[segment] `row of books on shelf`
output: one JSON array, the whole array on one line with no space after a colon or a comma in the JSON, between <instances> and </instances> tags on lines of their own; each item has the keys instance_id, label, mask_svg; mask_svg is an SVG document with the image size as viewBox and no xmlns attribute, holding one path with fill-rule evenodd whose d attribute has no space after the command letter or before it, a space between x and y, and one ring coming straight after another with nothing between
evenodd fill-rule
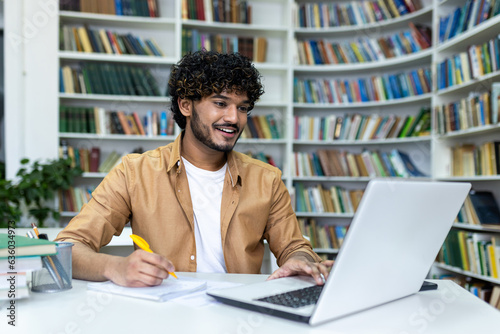
<instances>
[{"instance_id":1,"label":"row of books on shelf","mask_svg":"<svg viewBox=\"0 0 500 334\"><path fill-rule=\"evenodd\" d=\"M476 274L499 279L500 259L500 239L496 236L490 234L478 233L452 229L446 239L438 256L438 261Z\"/></svg>"},{"instance_id":2,"label":"row of books on shelf","mask_svg":"<svg viewBox=\"0 0 500 334\"><path fill-rule=\"evenodd\" d=\"M252 23L252 6L247 1L239 0L182 0L182 18L185 19L199 20L209 22L215 22L238 23L248 24Z\"/></svg>"},{"instance_id":3,"label":"row of books on shelf","mask_svg":"<svg viewBox=\"0 0 500 334\"><path fill-rule=\"evenodd\" d=\"M442 273L438 274L433 274L431 278L436 279L444 280L445 279L454 281L456 283L474 295L488 303L492 306L500 310L500 286L496 285L477 279L465 276L448 273Z\"/></svg>"},{"instance_id":4,"label":"row of books on shelf","mask_svg":"<svg viewBox=\"0 0 500 334\"><path fill-rule=\"evenodd\" d=\"M475 92L470 92L468 97L465 97L458 101L451 102L447 104L436 106L435 109L437 123L436 125L437 133L444 134L471 128L497 124L499 121L500 110L498 100L500 96L500 84L493 84L494 93L486 92L481 93Z\"/></svg>"},{"instance_id":5,"label":"row of books on shelf","mask_svg":"<svg viewBox=\"0 0 500 334\"><path fill-rule=\"evenodd\" d=\"M65 0L59 2L59 6L60 10L75 11L93 13L113 15L134 16L155 17L159 17L159 12L157 2L157 0L81 0Z\"/></svg>"},{"instance_id":6,"label":"row of books on shelf","mask_svg":"<svg viewBox=\"0 0 500 334\"><path fill-rule=\"evenodd\" d=\"M420 0L373 0L369 1L333 2L314 3L310 2L297 4L294 17L296 27L317 28L323 28L345 26L370 24L399 17L416 11L422 9L422 5Z\"/></svg>"},{"instance_id":7,"label":"row of books on shelf","mask_svg":"<svg viewBox=\"0 0 500 334\"><path fill-rule=\"evenodd\" d=\"M500 70L500 34L498 36L480 45L470 45L466 51L456 54L449 58L444 59L444 60L436 64L437 80L438 89L442 89L468 82L474 79L478 78L487 74L496 72Z\"/></svg>"},{"instance_id":8,"label":"row of books on shelf","mask_svg":"<svg viewBox=\"0 0 500 334\"><path fill-rule=\"evenodd\" d=\"M68 144L66 140L62 140L59 149L59 156L65 158L71 158L72 163L72 167L78 167L84 172L98 172L101 165L100 161L101 159L101 151L99 147L95 146L90 148L82 146L83 147L74 147Z\"/></svg>"},{"instance_id":9,"label":"row of books on shelf","mask_svg":"<svg viewBox=\"0 0 500 334\"><path fill-rule=\"evenodd\" d=\"M82 62L77 66L72 67L66 64L60 68L60 92L65 93L94 94L119 95L146 96L161 96L156 79L152 75L149 69L142 67L122 64L104 63Z\"/></svg>"},{"instance_id":10,"label":"row of books on shelf","mask_svg":"<svg viewBox=\"0 0 500 334\"><path fill-rule=\"evenodd\" d=\"M305 79L294 77L294 102L303 103L323 103L340 104L359 103L379 101L386 101L416 96L431 92L432 86L431 73L429 68L422 68L405 73L395 74L356 79Z\"/></svg>"},{"instance_id":11,"label":"row of books on shelf","mask_svg":"<svg viewBox=\"0 0 500 334\"><path fill-rule=\"evenodd\" d=\"M308 238L313 248L332 249L339 249L342 244L348 229L348 226L336 225L318 224L315 219L309 218L308 219L302 218L298 219L300 229L303 235Z\"/></svg>"},{"instance_id":12,"label":"row of books on shelf","mask_svg":"<svg viewBox=\"0 0 500 334\"><path fill-rule=\"evenodd\" d=\"M92 193L95 189L95 186L82 186L78 187L71 187L68 189L60 190L59 199L59 210L66 212L80 212L83 205L88 203L92 197Z\"/></svg>"},{"instance_id":13,"label":"row of books on shelf","mask_svg":"<svg viewBox=\"0 0 500 334\"><path fill-rule=\"evenodd\" d=\"M466 143L451 147L451 170L452 176L489 176L498 175L500 171L500 141L493 142L486 142L479 145L471 144Z\"/></svg>"},{"instance_id":14,"label":"row of books on shelf","mask_svg":"<svg viewBox=\"0 0 500 334\"><path fill-rule=\"evenodd\" d=\"M127 113L122 111L107 110L101 107L78 107L61 105L59 113L59 131L62 133L70 133L111 134L139 135L151 137L173 135L175 130L175 122L170 114L166 111L154 111L148 110L144 116L140 116L137 111Z\"/></svg>"},{"instance_id":15,"label":"row of books on shelf","mask_svg":"<svg viewBox=\"0 0 500 334\"><path fill-rule=\"evenodd\" d=\"M144 151L141 147L137 147L131 152L119 153L114 150L111 152L103 159L103 155L100 148L96 146L89 148L84 146L78 147L74 147L65 140L61 140L59 148L59 156L62 158L71 158L73 168L77 166L81 168L83 172L90 172L107 173L113 169L116 165L120 163L122 157L130 153L143 153Z\"/></svg>"},{"instance_id":16,"label":"row of books on shelf","mask_svg":"<svg viewBox=\"0 0 500 334\"><path fill-rule=\"evenodd\" d=\"M359 38L353 41L333 42L324 39L318 40L313 39L296 42L299 64L311 65L328 64L343 64L362 63L382 60L410 54L429 48L432 44L432 33L430 28L417 24L410 23L411 29L406 30L384 37L375 38L371 37Z\"/></svg>"},{"instance_id":17,"label":"row of books on shelf","mask_svg":"<svg viewBox=\"0 0 500 334\"><path fill-rule=\"evenodd\" d=\"M51 255L55 255L57 252L55 243L50 241L37 238L30 238L12 233L16 229L9 229L9 233L0 233L0 301L7 300L12 300L26 298L30 296L29 287L29 277L33 271L40 270L46 266L50 263L45 264L48 258L42 259L42 256ZM12 245L15 245L15 256L12 252ZM53 269L58 270L57 268L52 267Z\"/></svg>"},{"instance_id":18,"label":"row of books on shelf","mask_svg":"<svg viewBox=\"0 0 500 334\"><path fill-rule=\"evenodd\" d=\"M234 53L238 52L255 62L265 62L267 57L267 39L263 37L258 37L238 36L234 35L205 32L201 32L197 29L182 29L182 53L184 54L204 49L210 51L217 51L223 53Z\"/></svg>"},{"instance_id":19,"label":"row of books on shelf","mask_svg":"<svg viewBox=\"0 0 500 334\"><path fill-rule=\"evenodd\" d=\"M364 150L362 153L356 153L344 151L322 149L315 152L294 152L294 161L292 164L292 171L293 175L298 177L319 176L348 177L423 177L428 176L420 171L407 153L393 148L390 152L384 152Z\"/></svg>"},{"instance_id":20,"label":"row of books on shelf","mask_svg":"<svg viewBox=\"0 0 500 334\"><path fill-rule=\"evenodd\" d=\"M279 162L276 161L272 156L261 151L256 152L252 151L245 151L247 152L242 152L252 158L256 159L271 165L280 169L282 169L282 167Z\"/></svg>"},{"instance_id":21,"label":"row of books on shelf","mask_svg":"<svg viewBox=\"0 0 500 334\"><path fill-rule=\"evenodd\" d=\"M294 130L294 139L301 140L369 140L426 136L430 134L431 122L430 108L422 108L419 114L402 116L394 115L381 116L377 114L363 115L358 113L352 114L346 114L343 116L332 115L324 117L294 116L295 125Z\"/></svg>"},{"instance_id":22,"label":"row of books on shelf","mask_svg":"<svg viewBox=\"0 0 500 334\"><path fill-rule=\"evenodd\" d=\"M92 29L87 26L75 26L63 25L60 32L61 40L60 49L64 51L70 51L90 53L123 54L153 56L164 56L164 54L156 42L153 38L142 39L141 37L133 35L132 33L122 34L103 29Z\"/></svg>"},{"instance_id":23,"label":"row of books on shelf","mask_svg":"<svg viewBox=\"0 0 500 334\"><path fill-rule=\"evenodd\" d=\"M247 117L247 125L243 130L240 138L247 138L270 139L277 139L281 138L276 117L272 114L265 115L255 115Z\"/></svg>"},{"instance_id":24,"label":"row of books on shelf","mask_svg":"<svg viewBox=\"0 0 500 334\"><path fill-rule=\"evenodd\" d=\"M497 0L486 1L482 0L466 0L462 7L457 7L447 14L439 17L439 34L438 38L440 43L446 41L467 31L481 23L499 14L500 12L500 2Z\"/></svg>"},{"instance_id":25,"label":"row of books on shelf","mask_svg":"<svg viewBox=\"0 0 500 334\"><path fill-rule=\"evenodd\" d=\"M496 227L500 228L500 212L498 204L494 195L491 191L486 191L484 190L480 191L472 190L466 199L457 216L456 222L479 226Z\"/></svg>"},{"instance_id":26,"label":"row of books on shelf","mask_svg":"<svg viewBox=\"0 0 500 334\"><path fill-rule=\"evenodd\" d=\"M294 184L294 190L296 202L295 207L297 212L308 212L323 213L327 212L336 213L355 213L365 190L360 189L354 190L349 190L339 186L332 186L328 188L324 188L321 184L315 186L305 187L302 183L298 182Z\"/></svg>"}]
</instances>

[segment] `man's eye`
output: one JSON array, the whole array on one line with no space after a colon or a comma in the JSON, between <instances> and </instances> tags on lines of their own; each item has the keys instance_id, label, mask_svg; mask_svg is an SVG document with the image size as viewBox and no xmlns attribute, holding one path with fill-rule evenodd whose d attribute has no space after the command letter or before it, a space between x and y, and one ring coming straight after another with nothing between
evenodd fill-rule
<instances>
[{"instance_id":1,"label":"man's eye","mask_svg":"<svg viewBox=\"0 0 500 334\"><path fill-rule=\"evenodd\" d=\"M225 103L223 102L216 102L218 101L214 102L216 105L221 107L225 106Z\"/></svg>"},{"instance_id":2,"label":"man's eye","mask_svg":"<svg viewBox=\"0 0 500 334\"><path fill-rule=\"evenodd\" d=\"M243 106L244 107L239 107L239 109L241 112L248 113L249 109L249 107Z\"/></svg>"}]
</instances>

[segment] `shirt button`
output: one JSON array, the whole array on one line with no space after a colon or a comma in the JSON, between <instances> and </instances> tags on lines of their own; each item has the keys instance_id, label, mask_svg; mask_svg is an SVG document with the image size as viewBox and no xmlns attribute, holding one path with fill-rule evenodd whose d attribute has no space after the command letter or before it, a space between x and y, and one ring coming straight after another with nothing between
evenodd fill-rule
<instances>
[{"instance_id":1,"label":"shirt button","mask_svg":"<svg viewBox=\"0 0 500 334\"><path fill-rule=\"evenodd\" d=\"M195 259L195 256L193 255L191 255L190 259L193 260Z\"/></svg>"}]
</instances>

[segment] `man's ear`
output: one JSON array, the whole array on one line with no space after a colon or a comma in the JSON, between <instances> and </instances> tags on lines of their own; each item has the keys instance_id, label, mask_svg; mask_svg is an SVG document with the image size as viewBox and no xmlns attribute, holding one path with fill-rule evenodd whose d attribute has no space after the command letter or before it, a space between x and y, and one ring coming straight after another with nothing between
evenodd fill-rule
<instances>
[{"instance_id":1,"label":"man's ear","mask_svg":"<svg viewBox=\"0 0 500 334\"><path fill-rule=\"evenodd\" d=\"M191 112L192 108L191 109L192 103L192 101L188 99L184 99L178 98L178 105L181 112L185 117L191 116Z\"/></svg>"}]
</instances>

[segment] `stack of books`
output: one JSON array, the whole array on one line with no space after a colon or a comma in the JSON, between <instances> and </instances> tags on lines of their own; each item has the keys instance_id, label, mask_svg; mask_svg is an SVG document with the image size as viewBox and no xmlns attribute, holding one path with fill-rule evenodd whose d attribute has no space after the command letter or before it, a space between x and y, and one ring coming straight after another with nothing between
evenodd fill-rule
<instances>
[{"instance_id":1,"label":"stack of books","mask_svg":"<svg viewBox=\"0 0 500 334\"><path fill-rule=\"evenodd\" d=\"M0 236L0 300L9 300L25 298L29 296L28 281L28 274L32 271L42 269L42 256L51 255L56 254L56 243L46 240L25 237L9 233L2 233Z\"/></svg>"}]
</instances>

